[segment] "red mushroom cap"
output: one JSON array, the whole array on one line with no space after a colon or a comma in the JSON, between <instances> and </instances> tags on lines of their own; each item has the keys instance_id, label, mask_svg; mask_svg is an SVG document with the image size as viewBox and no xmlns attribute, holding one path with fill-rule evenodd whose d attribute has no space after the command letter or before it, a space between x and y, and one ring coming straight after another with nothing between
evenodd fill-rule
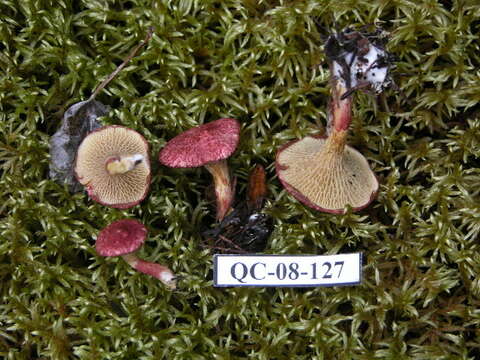
<instances>
[{"instance_id":1,"label":"red mushroom cap","mask_svg":"<svg viewBox=\"0 0 480 360\"><path fill-rule=\"evenodd\" d=\"M228 158L235 150L239 141L240 125L236 119L224 118L195 127L188 130L170 140L167 144L161 151L159 155L159 161L163 164L170 167L179 168L199 167L208 163Z\"/></svg>"},{"instance_id":2,"label":"red mushroom cap","mask_svg":"<svg viewBox=\"0 0 480 360\"><path fill-rule=\"evenodd\" d=\"M142 246L147 236L147 230L143 224L136 220L130 219L123 219L114 222L102 230L99 234L96 241L96 250L99 255L104 256L118 256L132 253Z\"/></svg>"}]
</instances>

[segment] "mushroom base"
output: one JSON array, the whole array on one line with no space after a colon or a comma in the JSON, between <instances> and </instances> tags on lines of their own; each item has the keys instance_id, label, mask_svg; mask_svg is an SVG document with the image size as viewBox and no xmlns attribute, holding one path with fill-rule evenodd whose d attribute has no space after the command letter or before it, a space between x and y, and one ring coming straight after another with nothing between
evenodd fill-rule
<instances>
[{"instance_id":1,"label":"mushroom base","mask_svg":"<svg viewBox=\"0 0 480 360\"><path fill-rule=\"evenodd\" d=\"M136 270L148 275L152 276L158 279L168 287L175 290L176 286L175 276L172 272L168 267L155 263L145 261L139 258L133 254L126 254L121 257Z\"/></svg>"},{"instance_id":2,"label":"mushroom base","mask_svg":"<svg viewBox=\"0 0 480 360\"><path fill-rule=\"evenodd\" d=\"M344 213L346 205L350 205L354 211L360 210L368 205L376 195L379 185L364 156L350 146L345 145L345 132L334 132L329 138L309 137L289 143L278 152L276 162L276 169L280 180L286 189L300 201L308 206L318 210L333 213Z\"/></svg>"}]
</instances>

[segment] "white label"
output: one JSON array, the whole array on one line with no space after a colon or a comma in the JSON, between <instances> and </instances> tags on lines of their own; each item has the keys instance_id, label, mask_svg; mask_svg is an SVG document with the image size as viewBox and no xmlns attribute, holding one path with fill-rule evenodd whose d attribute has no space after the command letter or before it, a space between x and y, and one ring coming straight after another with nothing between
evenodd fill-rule
<instances>
[{"instance_id":1,"label":"white label","mask_svg":"<svg viewBox=\"0 0 480 360\"><path fill-rule=\"evenodd\" d=\"M360 284L362 271L362 254L357 252L352 254L345 254L314 256L306 255L229 255L215 254L214 259L214 286L218 287L237 286L291 287L296 287L350 285Z\"/></svg>"}]
</instances>

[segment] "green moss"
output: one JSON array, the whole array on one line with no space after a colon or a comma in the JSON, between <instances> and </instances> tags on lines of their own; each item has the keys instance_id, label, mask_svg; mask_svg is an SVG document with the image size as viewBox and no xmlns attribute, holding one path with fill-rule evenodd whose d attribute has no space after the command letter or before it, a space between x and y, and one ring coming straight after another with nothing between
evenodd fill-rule
<instances>
[{"instance_id":1,"label":"green moss","mask_svg":"<svg viewBox=\"0 0 480 360\"><path fill-rule=\"evenodd\" d=\"M0 9L0 201L0 357L8 359L356 359L473 359L479 356L480 257L479 253L480 213L479 201L480 85L479 1L307 1L113 1L3 0ZM150 43L97 98L114 109L103 121L132 127L144 134L152 146L152 159L169 139L187 128L222 117L236 117L242 124L241 146L229 163L238 178L239 197L244 196L247 174L257 162L267 166L270 198L266 208L275 217L275 229L266 251L279 254L332 253L362 250L366 259L363 284L356 287L300 289L217 289L212 287L212 255L200 246L200 232L213 222L213 211L205 196L211 179L206 171L169 169L155 163L151 194L141 205L128 210L109 209L90 201L85 193L70 195L67 189L48 180L48 139L56 130L66 107L87 97L142 38L150 25L157 29ZM328 29L377 23L391 32L390 51L398 56L395 79L401 91L389 91L378 99L362 94L355 95L355 112L349 142L367 157L382 185L377 201L361 213L338 216L319 213L301 205L284 191L274 173L275 149L292 139L324 131L329 90L328 69L321 46ZM127 215L145 222L152 232L140 255L150 260L168 264L181 278L179 292L169 292L156 280L133 271L125 262L97 257L93 247L99 228Z\"/></svg>"}]
</instances>

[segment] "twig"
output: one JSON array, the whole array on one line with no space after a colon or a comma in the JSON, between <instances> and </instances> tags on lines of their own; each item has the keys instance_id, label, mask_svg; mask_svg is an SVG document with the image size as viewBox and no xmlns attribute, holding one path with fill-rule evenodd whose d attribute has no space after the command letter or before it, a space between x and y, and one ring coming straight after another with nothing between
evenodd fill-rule
<instances>
[{"instance_id":1,"label":"twig","mask_svg":"<svg viewBox=\"0 0 480 360\"><path fill-rule=\"evenodd\" d=\"M241 247L236 244L231 240L225 237L226 236L219 235L219 239L220 239L228 244L232 246L239 251L241 251L245 252L245 250L241 248Z\"/></svg>"},{"instance_id":2,"label":"twig","mask_svg":"<svg viewBox=\"0 0 480 360\"><path fill-rule=\"evenodd\" d=\"M240 250L229 248L218 246L213 246L205 244L200 244L203 248L207 248L207 249L220 251L224 253L228 253L245 254L248 252L244 250Z\"/></svg>"},{"instance_id":3,"label":"twig","mask_svg":"<svg viewBox=\"0 0 480 360\"><path fill-rule=\"evenodd\" d=\"M154 29L153 27L150 27L144 40L138 44L121 64L99 85L97 87L89 99L89 100L93 100L106 86L126 65L137 53L143 46L147 44L153 35Z\"/></svg>"}]
</instances>

